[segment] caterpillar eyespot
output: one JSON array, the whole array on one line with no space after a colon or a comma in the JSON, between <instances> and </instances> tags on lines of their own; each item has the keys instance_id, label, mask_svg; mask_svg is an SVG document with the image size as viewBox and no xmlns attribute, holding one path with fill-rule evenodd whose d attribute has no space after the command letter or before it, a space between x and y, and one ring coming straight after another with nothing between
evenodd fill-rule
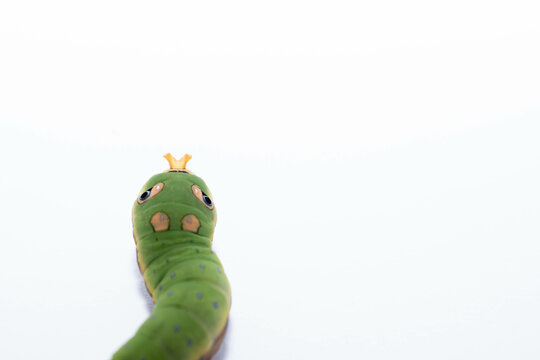
<instances>
[{"instance_id":1,"label":"caterpillar eyespot","mask_svg":"<svg viewBox=\"0 0 540 360\"><path fill-rule=\"evenodd\" d=\"M213 204L210 198L203 192L203 197L202 195L203 201L204 202L206 206L211 207L213 206Z\"/></svg>"},{"instance_id":2,"label":"caterpillar eyespot","mask_svg":"<svg viewBox=\"0 0 540 360\"><path fill-rule=\"evenodd\" d=\"M146 200L150 195L151 191L151 189L150 189L146 191L139 197L139 201L142 202Z\"/></svg>"},{"instance_id":3,"label":"caterpillar eyespot","mask_svg":"<svg viewBox=\"0 0 540 360\"><path fill-rule=\"evenodd\" d=\"M137 200L138 204L141 204L158 194L158 193L162 191L164 185L161 181L152 187L145 191L141 193L141 194Z\"/></svg>"},{"instance_id":4,"label":"caterpillar eyespot","mask_svg":"<svg viewBox=\"0 0 540 360\"><path fill-rule=\"evenodd\" d=\"M214 203L207 187L203 180L184 168L191 156L187 155L178 160L167 153L170 169L149 179L137 197L133 207L133 233L136 244L138 265L143 275L147 288L155 303L154 309L148 321L144 322L132 338L113 355L112 360L210 360L219 348L226 332L231 301L230 286L220 261L211 248L216 218Z\"/></svg>"},{"instance_id":5,"label":"caterpillar eyespot","mask_svg":"<svg viewBox=\"0 0 540 360\"><path fill-rule=\"evenodd\" d=\"M209 209L211 210L215 207L210 197L200 189L200 187L196 185L192 185L192 191L195 196Z\"/></svg>"}]
</instances>

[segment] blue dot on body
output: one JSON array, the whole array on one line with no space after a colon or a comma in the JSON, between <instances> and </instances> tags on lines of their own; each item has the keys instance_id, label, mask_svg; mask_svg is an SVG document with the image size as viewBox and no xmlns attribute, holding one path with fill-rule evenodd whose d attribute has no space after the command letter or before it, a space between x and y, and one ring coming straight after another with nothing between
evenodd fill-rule
<instances>
[{"instance_id":1,"label":"blue dot on body","mask_svg":"<svg viewBox=\"0 0 540 360\"><path fill-rule=\"evenodd\" d=\"M192 345L193 341L192 339L187 339L187 345L190 346Z\"/></svg>"},{"instance_id":2,"label":"blue dot on body","mask_svg":"<svg viewBox=\"0 0 540 360\"><path fill-rule=\"evenodd\" d=\"M205 269L205 265L203 264L201 264L200 267L201 269Z\"/></svg>"},{"instance_id":3,"label":"blue dot on body","mask_svg":"<svg viewBox=\"0 0 540 360\"><path fill-rule=\"evenodd\" d=\"M161 290L162 289L162 285L160 285L162 284L158 285L158 290Z\"/></svg>"},{"instance_id":4,"label":"blue dot on body","mask_svg":"<svg viewBox=\"0 0 540 360\"><path fill-rule=\"evenodd\" d=\"M197 297L199 300L202 299L203 295L202 293L197 293Z\"/></svg>"},{"instance_id":5,"label":"blue dot on body","mask_svg":"<svg viewBox=\"0 0 540 360\"><path fill-rule=\"evenodd\" d=\"M213 306L216 310L218 307L218 302L213 302Z\"/></svg>"},{"instance_id":6,"label":"blue dot on body","mask_svg":"<svg viewBox=\"0 0 540 360\"><path fill-rule=\"evenodd\" d=\"M199 253L199 249L197 247L195 250L196 253Z\"/></svg>"},{"instance_id":7,"label":"blue dot on body","mask_svg":"<svg viewBox=\"0 0 540 360\"><path fill-rule=\"evenodd\" d=\"M180 326L176 325L173 329L174 332L179 332L180 328Z\"/></svg>"},{"instance_id":8,"label":"blue dot on body","mask_svg":"<svg viewBox=\"0 0 540 360\"><path fill-rule=\"evenodd\" d=\"M172 278L176 277L175 276L175 272L172 272L170 276Z\"/></svg>"},{"instance_id":9,"label":"blue dot on body","mask_svg":"<svg viewBox=\"0 0 540 360\"><path fill-rule=\"evenodd\" d=\"M222 272L220 268L216 268L217 272L221 274Z\"/></svg>"},{"instance_id":10,"label":"blue dot on body","mask_svg":"<svg viewBox=\"0 0 540 360\"><path fill-rule=\"evenodd\" d=\"M167 295L170 296L174 295L173 294L173 291L169 291Z\"/></svg>"}]
</instances>

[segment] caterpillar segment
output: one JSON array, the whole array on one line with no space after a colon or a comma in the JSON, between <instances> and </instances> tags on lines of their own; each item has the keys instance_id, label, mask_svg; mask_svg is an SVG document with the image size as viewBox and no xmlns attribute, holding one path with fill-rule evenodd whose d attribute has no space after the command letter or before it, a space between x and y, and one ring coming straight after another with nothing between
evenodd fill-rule
<instances>
[{"instance_id":1,"label":"caterpillar segment","mask_svg":"<svg viewBox=\"0 0 540 360\"><path fill-rule=\"evenodd\" d=\"M212 248L212 240L216 219L216 213L210 192L204 181L185 169L185 164L190 156L177 160L168 154L167 158L171 166L170 170L154 176L146 183L133 207L134 238L137 250L137 260L147 288L155 304L153 312L130 340L113 355L113 360L210 360L220 347L226 331L231 300L230 286L222 265Z\"/></svg>"}]
</instances>

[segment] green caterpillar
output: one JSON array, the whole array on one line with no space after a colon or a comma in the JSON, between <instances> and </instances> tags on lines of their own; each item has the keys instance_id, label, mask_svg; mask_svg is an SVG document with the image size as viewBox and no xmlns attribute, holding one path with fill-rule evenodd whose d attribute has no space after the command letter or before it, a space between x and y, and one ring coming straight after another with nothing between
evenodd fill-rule
<instances>
[{"instance_id":1,"label":"green caterpillar","mask_svg":"<svg viewBox=\"0 0 540 360\"><path fill-rule=\"evenodd\" d=\"M152 314L141 326L134 336L112 356L114 360L209 360L219 348L225 334L231 302L230 286L218 257L211 249L216 217L216 212L210 191L202 179L184 168L191 156L187 154L178 160L168 154L164 157L169 161L170 169L154 176L145 184L133 207L133 232L137 248L138 265L155 304Z\"/></svg>"}]
</instances>

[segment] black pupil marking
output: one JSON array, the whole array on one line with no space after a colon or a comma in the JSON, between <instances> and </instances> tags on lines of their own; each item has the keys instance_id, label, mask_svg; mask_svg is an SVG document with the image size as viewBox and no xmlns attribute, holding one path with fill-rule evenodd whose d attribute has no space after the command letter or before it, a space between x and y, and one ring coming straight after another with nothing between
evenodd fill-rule
<instances>
[{"instance_id":1,"label":"black pupil marking","mask_svg":"<svg viewBox=\"0 0 540 360\"><path fill-rule=\"evenodd\" d=\"M212 201L203 191L202 194L202 198L204 202L207 206L212 206Z\"/></svg>"},{"instance_id":2,"label":"black pupil marking","mask_svg":"<svg viewBox=\"0 0 540 360\"><path fill-rule=\"evenodd\" d=\"M151 191L151 189L150 189L146 191L140 195L140 200L143 201L147 199L150 195Z\"/></svg>"}]
</instances>

